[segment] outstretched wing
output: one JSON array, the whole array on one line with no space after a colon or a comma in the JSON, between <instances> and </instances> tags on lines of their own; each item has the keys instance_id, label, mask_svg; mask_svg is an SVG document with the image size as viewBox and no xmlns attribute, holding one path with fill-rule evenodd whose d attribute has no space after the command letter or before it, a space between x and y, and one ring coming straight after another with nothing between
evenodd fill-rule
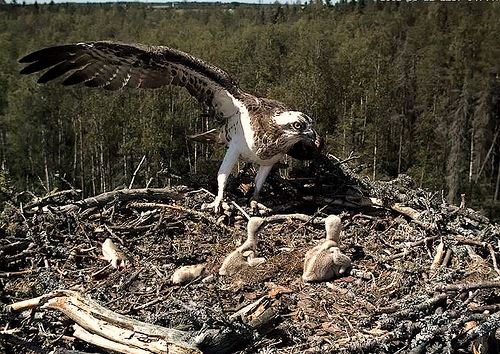
<instances>
[{"instance_id":1,"label":"outstretched wing","mask_svg":"<svg viewBox=\"0 0 500 354\"><path fill-rule=\"evenodd\" d=\"M184 87L201 103L213 108L224 115L234 114L236 108L231 97L238 97L240 93L237 83L224 71L216 67L186 53L164 46L148 46L100 41L48 47L32 53L20 59L20 63L30 63L20 71L23 75L46 70L38 80L39 83L45 83L58 78L62 78L62 85L70 85L81 84L91 87L99 87L109 90L119 90L125 87L151 89L169 85L174 85Z\"/></svg>"}]
</instances>

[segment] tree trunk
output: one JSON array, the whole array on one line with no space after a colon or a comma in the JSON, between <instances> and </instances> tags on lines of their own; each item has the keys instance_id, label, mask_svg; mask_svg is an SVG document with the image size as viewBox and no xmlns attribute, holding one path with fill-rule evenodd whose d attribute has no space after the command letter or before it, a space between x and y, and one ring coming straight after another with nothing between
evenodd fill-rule
<instances>
[{"instance_id":1,"label":"tree trunk","mask_svg":"<svg viewBox=\"0 0 500 354\"><path fill-rule=\"evenodd\" d=\"M377 158L377 133L375 133L374 147L373 154L373 171L372 180L375 181L376 177Z\"/></svg>"},{"instance_id":2,"label":"tree trunk","mask_svg":"<svg viewBox=\"0 0 500 354\"><path fill-rule=\"evenodd\" d=\"M83 195L84 193L85 195L85 179L84 158L84 152L83 135L82 118L83 117L79 116L79 134L80 150L79 154L80 158L80 182Z\"/></svg>"},{"instance_id":3,"label":"tree trunk","mask_svg":"<svg viewBox=\"0 0 500 354\"><path fill-rule=\"evenodd\" d=\"M470 147L469 166L468 181L470 185L472 183L474 160L474 128L471 129Z\"/></svg>"},{"instance_id":4,"label":"tree trunk","mask_svg":"<svg viewBox=\"0 0 500 354\"><path fill-rule=\"evenodd\" d=\"M497 202L498 200L499 191L500 185L500 157L498 160L498 164L497 175L495 189L494 198L494 202Z\"/></svg>"},{"instance_id":5,"label":"tree trunk","mask_svg":"<svg viewBox=\"0 0 500 354\"><path fill-rule=\"evenodd\" d=\"M398 176L401 172L402 158L402 153L403 135L403 124L401 124L400 135L399 143L398 160Z\"/></svg>"}]
</instances>

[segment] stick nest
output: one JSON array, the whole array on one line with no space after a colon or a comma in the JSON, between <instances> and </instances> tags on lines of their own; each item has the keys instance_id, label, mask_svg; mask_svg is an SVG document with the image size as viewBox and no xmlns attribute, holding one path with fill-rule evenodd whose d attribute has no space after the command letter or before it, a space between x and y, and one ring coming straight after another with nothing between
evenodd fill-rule
<instances>
[{"instance_id":1,"label":"stick nest","mask_svg":"<svg viewBox=\"0 0 500 354\"><path fill-rule=\"evenodd\" d=\"M279 291L281 295L278 316L264 326L256 327L251 339L245 338L232 349L245 353L280 353L361 352L388 353L495 352L498 348L500 317L499 271L497 265L499 227L463 204L459 207L446 204L440 194L414 188L411 179L403 176L393 181L373 183L360 179L335 159L322 157L305 168L297 169L285 179L276 173L270 177L260 202L273 210L267 215L307 214L308 220L290 218L267 224L261 233L258 253L267 261L230 277L218 276L221 261L246 238L245 221L240 208L251 214L244 195L251 173L242 170L229 184L227 200L237 202L228 206L220 218L209 211L200 211L201 204L213 200L205 191L183 186L159 189L136 189L117 191L82 200L74 189L26 201L20 197L7 205L1 217L0 242L0 301L6 305L61 289L77 290L113 311L147 323L185 331L227 327L229 316L264 295ZM39 311L16 314L0 312L0 351L20 353L46 352L48 348L93 352L100 349L73 337L72 322L59 312ZM329 282L306 284L301 279L304 255L324 238L324 226L315 221L331 214L341 215L343 227L340 248L353 262L351 274ZM101 259L101 245L109 237L128 255L130 261L127 269L117 270ZM174 286L169 278L179 266L206 263L204 275L183 286Z\"/></svg>"}]
</instances>

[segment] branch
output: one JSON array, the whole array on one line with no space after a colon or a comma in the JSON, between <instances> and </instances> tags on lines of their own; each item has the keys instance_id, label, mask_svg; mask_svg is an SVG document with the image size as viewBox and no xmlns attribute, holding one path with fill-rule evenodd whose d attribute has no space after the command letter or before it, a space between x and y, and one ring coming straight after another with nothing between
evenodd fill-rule
<instances>
[{"instance_id":1,"label":"branch","mask_svg":"<svg viewBox=\"0 0 500 354\"><path fill-rule=\"evenodd\" d=\"M254 329L259 330L276 318L280 304L279 300L274 298L269 295L265 295L232 316L232 321L223 323L221 328L215 329L207 327L197 331L183 331L145 323L114 312L100 305L86 296L74 291L66 290L58 290L39 297L15 303L7 307L8 311L17 312L35 308L58 310L75 322L75 337L105 349L111 349L116 352L137 354L156 353L176 353L181 354L210 353L228 353L253 339L254 335Z\"/></svg>"},{"instance_id":2,"label":"branch","mask_svg":"<svg viewBox=\"0 0 500 354\"><path fill-rule=\"evenodd\" d=\"M131 189L133 185L136 175L138 172L140 168L144 162L146 157L144 154L140 162L134 172L132 177L128 188Z\"/></svg>"},{"instance_id":3,"label":"branch","mask_svg":"<svg viewBox=\"0 0 500 354\"><path fill-rule=\"evenodd\" d=\"M447 285L443 284L440 284L435 287L435 291L442 291L440 292L449 291L456 291L460 292L478 289L496 288L500 288L500 281L486 281L484 282L473 283L451 284Z\"/></svg>"},{"instance_id":4,"label":"branch","mask_svg":"<svg viewBox=\"0 0 500 354\"><path fill-rule=\"evenodd\" d=\"M129 204L129 207L140 209L149 209L162 208L180 211L197 216L219 226L225 230L234 233L235 229L233 228L218 222L216 218L199 211L188 208L182 206L170 204L155 203L133 202Z\"/></svg>"},{"instance_id":5,"label":"branch","mask_svg":"<svg viewBox=\"0 0 500 354\"><path fill-rule=\"evenodd\" d=\"M152 200L178 200L182 198L181 194L174 192L168 188L146 188L142 189L124 189L108 192L106 192L96 196L87 198L76 202L59 207L57 211L66 212L71 212L80 209L85 209L94 207L103 206L113 201L126 201L139 199Z\"/></svg>"}]
</instances>

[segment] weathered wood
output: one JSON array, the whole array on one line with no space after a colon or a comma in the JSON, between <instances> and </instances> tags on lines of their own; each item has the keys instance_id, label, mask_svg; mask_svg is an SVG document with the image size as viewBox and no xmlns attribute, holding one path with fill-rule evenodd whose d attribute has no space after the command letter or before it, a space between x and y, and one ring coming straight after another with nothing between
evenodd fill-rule
<instances>
[{"instance_id":1,"label":"weathered wood","mask_svg":"<svg viewBox=\"0 0 500 354\"><path fill-rule=\"evenodd\" d=\"M182 198L180 194L171 190L170 188L146 188L142 189L122 189L104 193L96 196L87 198L76 202L59 207L58 211L67 212L76 211L80 209L85 209L105 205L116 200L121 201L125 201L142 199L155 201L162 200L178 200Z\"/></svg>"},{"instance_id":2,"label":"weathered wood","mask_svg":"<svg viewBox=\"0 0 500 354\"><path fill-rule=\"evenodd\" d=\"M74 291L66 290L58 290L39 297L17 302L8 306L8 311L17 312L35 308L56 310L61 312L76 323L74 336L99 347L122 353L138 354L155 353L189 354L200 353L227 353L244 344L253 338L253 329L257 330L276 318L279 301L267 295L244 308L231 317L232 322L227 321L227 327L215 329L203 329L199 331L183 331L154 325L139 321L112 311L100 305L86 296Z\"/></svg>"}]
</instances>

